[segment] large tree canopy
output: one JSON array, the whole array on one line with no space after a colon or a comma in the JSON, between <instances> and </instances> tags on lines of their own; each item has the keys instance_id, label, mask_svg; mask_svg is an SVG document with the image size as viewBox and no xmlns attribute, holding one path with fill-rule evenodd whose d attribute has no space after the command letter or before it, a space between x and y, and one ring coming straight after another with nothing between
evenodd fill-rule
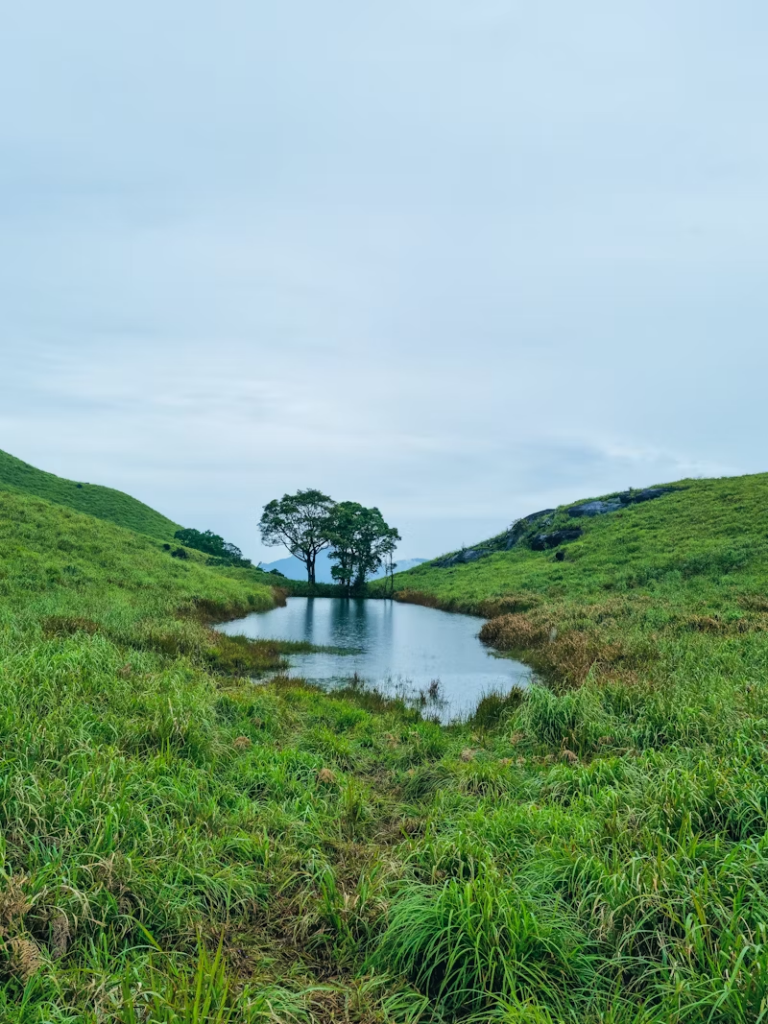
<instances>
[{"instance_id":1,"label":"large tree canopy","mask_svg":"<svg viewBox=\"0 0 768 1024\"><path fill-rule=\"evenodd\" d=\"M315 566L317 554L330 545L329 530L329 520L335 505L330 497L315 489L298 490L294 495L284 495L282 499L270 501L264 508L259 526L263 543L269 546L284 546L305 564L309 584L315 584Z\"/></svg>"},{"instance_id":2,"label":"large tree canopy","mask_svg":"<svg viewBox=\"0 0 768 1024\"><path fill-rule=\"evenodd\" d=\"M333 578L349 592L362 589L368 577L377 571L386 560L390 561L400 536L397 530L387 524L378 508L367 508L356 502L335 502L319 490L309 489L269 502L265 507L259 524L263 542L270 546L283 545L306 565L308 582L314 585L316 557L321 550L331 547L330 557L336 563L331 570Z\"/></svg>"}]
</instances>

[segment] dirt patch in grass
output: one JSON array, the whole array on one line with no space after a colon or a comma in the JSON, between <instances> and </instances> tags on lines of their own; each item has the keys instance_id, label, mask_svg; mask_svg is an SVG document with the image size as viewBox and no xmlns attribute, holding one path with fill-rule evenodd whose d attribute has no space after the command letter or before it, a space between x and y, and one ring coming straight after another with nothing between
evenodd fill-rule
<instances>
[{"instance_id":1,"label":"dirt patch in grass","mask_svg":"<svg viewBox=\"0 0 768 1024\"><path fill-rule=\"evenodd\" d=\"M93 635L100 630L99 624L89 618L78 616L55 615L44 618L41 623L44 635L49 639L55 637L70 636L79 633Z\"/></svg>"}]
</instances>

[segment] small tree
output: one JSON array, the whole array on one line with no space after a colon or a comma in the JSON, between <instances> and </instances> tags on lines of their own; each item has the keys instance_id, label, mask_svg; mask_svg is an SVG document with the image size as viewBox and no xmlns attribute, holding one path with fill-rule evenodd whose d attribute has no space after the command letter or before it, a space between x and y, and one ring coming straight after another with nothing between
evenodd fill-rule
<instances>
[{"instance_id":1,"label":"small tree","mask_svg":"<svg viewBox=\"0 0 768 1024\"><path fill-rule=\"evenodd\" d=\"M391 549L386 553L385 562L385 592L391 599L394 595L394 575L398 564L394 560L394 556L395 544L393 544Z\"/></svg>"},{"instance_id":2,"label":"small tree","mask_svg":"<svg viewBox=\"0 0 768 1024\"><path fill-rule=\"evenodd\" d=\"M305 564L309 583L314 584L317 553L330 546L329 529L329 519L336 505L330 497L315 489L298 490L294 495L284 495L282 499L269 502L264 508L259 525L263 543L269 546L284 546Z\"/></svg>"}]
</instances>

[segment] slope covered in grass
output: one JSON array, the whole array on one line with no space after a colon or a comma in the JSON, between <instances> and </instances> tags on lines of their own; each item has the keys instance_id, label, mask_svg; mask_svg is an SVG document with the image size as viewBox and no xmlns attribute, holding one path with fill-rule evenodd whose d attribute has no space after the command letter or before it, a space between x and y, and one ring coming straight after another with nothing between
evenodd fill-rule
<instances>
[{"instance_id":1,"label":"slope covered in grass","mask_svg":"<svg viewBox=\"0 0 768 1024\"><path fill-rule=\"evenodd\" d=\"M562 562L549 553L517 549L449 570L426 567L404 575L412 599L486 612L485 635L550 669L549 685L483 700L473 721L445 728L357 686L330 695L284 677L255 688L249 678L282 652L211 633L204 616L266 606L273 598L259 573L173 561L156 541L16 493L0 497L0 1020L14 1024L194 1024L336 1024L524 1024L750 1024L765 1019L768 1006L768 614L763 477L738 480L693 482L674 494L589 522Z\"/></svg>"},{"instance_id":2,"label":"slope covered in grass","mask_svg":"<svg viewBox=\"0 0 768 1024\"><path fill-rule=\"evenodd\" d=\"M0 490L11 490L37 496L104 520L112 522L129 529L165 540L170 540L179 526L151 508L127 494L107 487L71 481L37 469L7 453L0 451Z\"/></svg>"},{"instance_id":3,"label":"slope covered in grass","mask_svg":"<svg viewBox=\"0 0 768 1024\"><path fill-rule=\"evenodd\" d=\"M0 493L0 595L4 608L33 618L44 610L65 614L69 608L105 621L120 612L134 618L190 612L196 607L218 607L223 618L228 612L272 607L272 592L266 584L270 577L255 570L227 570L207 568L202 557L192 553L184 560L172 558L160 543L147 536L45 501L9 491Z\"/></svg>"},{"instance_id":4,"label":"slope covered in grass","mask_svg":"<svg viewBox=\"0 0 768 1024\"><path fill-rule=\"evenodd\" d=\"M404 816L391 774L448 749L441 730L399 705L357 692L332 698L288 680L254 688L252 675L280 668L287 645L225 637L210 630L208 620L271 607L282 596L265 585L271 578L255 570L229 569L171 558L160 542L37 498L0 492L0 1020L13 1024L116 1021L122 1024L342 1020L352 1000L381 1020L425 1006L425 999L405 982L375 978L364 967L362 932L374 933L384 891L399 859L384 867L383 852L401 839ZM391 754L397 735L405 745L396 758Z\"/></svg>"},{"instance_id":5,"label":"slope covered in grass","mask_svg":"<svg viewBox=\"0 0 768 1024\"><path fill-rule=\"evenodd\" d=\"M503 1020L711 1022L738 1024L766 1019L768 1012L768 747L768 476L682 482L676 492L580 523L584 535L555 552L519 547L448 568L426 565L395 578L400 598L487 615L480 635L497 647L523 656L546 673L547 682L512 700L486 700L477 723L497 722L456 780L430 778L436 790L425 835L411 851L412 874L394 898L379 955L431 992L444 1010L462 1019L472 1012ZM566 509L560 509L546 529L574 525Z\"/></svg>"},{"instance_id":6,"label":"slope covered in grass","mask_svg":"<svg viewBox=\"0 0 768 1024\"><path fill-rule=\"evenodd\" d=\"M705 633L724 638L763 629L766 623L768 567L768 474L743 477L679 482L671 494L593 518L573 519L566 508L559 509L545 528L548 532L579 525L583 536L554 550L536 551L521 542L508 551L496 551L473 563L441 568L429 563L394 577L399 598L495 617L485 631L486 638L510 650L517 650L581 683L600 649L597 668L608 660L629 670L630 665L658 658L666 638ZM565 663L566 647L572 648L573 664Z\"/></svg>"}]
</instances>

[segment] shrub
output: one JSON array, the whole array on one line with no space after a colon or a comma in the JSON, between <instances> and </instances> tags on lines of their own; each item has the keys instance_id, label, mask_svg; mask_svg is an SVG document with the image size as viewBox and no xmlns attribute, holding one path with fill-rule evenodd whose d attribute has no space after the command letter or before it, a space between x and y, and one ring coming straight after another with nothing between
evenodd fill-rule
<instances>
[{"instance_id":1,"label":"shrub","mask_svg":"<svg viewBox=\"0 0 768 1024\"><path fill-rule=\"evenodd\" d=\"M585 753L599 748L601 739L608 735L623 734L622 724L606 711L600 691L596 688L585 686L575 691L558 695L543 685L532 685L528 691L514 720L514 728L522 730L525 735L549 747L566 747L579 753Z\"/></svg>"},{"instance_id":2,"label":"shrub","mask_svg":"<svg viewBox=\"0 0 768 1024\"><path fill-rule=\"evenodd\" d=\"M525 695L525 691L518 687L514 687L505 695L498 692L487 693L483 696L470 720L469 724L476 728L488 729L496 726L506 717L518 708Z\"/></svg>"}]
</instances>

